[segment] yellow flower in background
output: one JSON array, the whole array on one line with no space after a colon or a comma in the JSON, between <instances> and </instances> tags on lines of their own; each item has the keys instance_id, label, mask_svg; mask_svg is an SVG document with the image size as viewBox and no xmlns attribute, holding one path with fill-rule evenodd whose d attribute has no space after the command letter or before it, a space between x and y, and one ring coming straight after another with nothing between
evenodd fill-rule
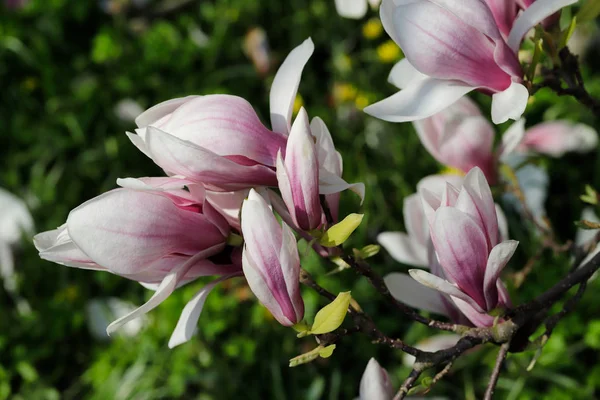
<instances>
[{"instance_id":1,"label":"yellow flower in background","mask_svg":"<svg viewBox=\"0 0 600 400\"><path fill-rule=\"evenodd\" d=\"M348 102L354 100L357 94L357 88L351 84L347 83L343 83L335 82L333 90L333 95L336 103L341 103Z\"/></svg>"},{"instance_id":2,"label":"yellow flower in background","mask_svg":"<svg viewBox=\"0 0 600 400\"><path fill-rule=\"evenodd\" d=\"M384 63L390 63L398 60L402 55L401 49L392 40L388 40L377 47L377 55L379 60Z\"/></svg>"},{"instance_id":3,"label":"yellow flower in background","mask_svg":"<svg viewBox=\"0 0 600 400\"><path fill-rule=\"evenodd\" d=\"M448 166L445 166L445 167L441 169L440 174L448 175L452 175L465 176L465 173L462 171L456 168Z\"/></svg>"},{"instance_id":4,"label":"yellow flower in background","mask_svg":"<svg viewBox=\"0 0 600 400\"><path fill-rule=\"evenodd\" d=\"M361 110L365 108L365 107L369 105L369 101L368 97L364 94L358 94L355 100L355 105L357 109Z\"/></svg>"},{"instance_id":5,"label":"yellow flower in background","mask_svg":"<svg viewBox=\"0 0 600 400\"><path fill-rule=\"evenodd\" d=\"M293 109L293 113L296 114L298 113L300 109L304 104L302 96L299 93L294 100Z\"/></svg>"},{"instance_id":6,"label":"yellow flower in background","mask_svg":"<svg viewBox=\"0 0 600 400\"><path fill-rule=\"evenodd\" d=\"M379 18L371 18L363 25L362 30L363 36L368 39L371 40L378 38L383 33L383 27Z\"/></svg>"}]
</instances>

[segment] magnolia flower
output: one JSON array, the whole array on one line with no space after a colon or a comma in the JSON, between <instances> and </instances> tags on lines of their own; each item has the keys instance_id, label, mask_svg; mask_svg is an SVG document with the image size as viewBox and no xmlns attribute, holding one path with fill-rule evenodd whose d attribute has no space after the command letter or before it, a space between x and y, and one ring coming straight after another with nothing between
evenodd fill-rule
<instances>
[{"instance_id":1,"label":"magnolia flower","mask_svg":"<svg viewBox=\"0 0 600 400\"><path fill-rule=\"evenodd\" d=\"M413 266L424 267L429 267L429 262L428 247L430 240L429 226L424 214L419 193L416 193L404 198L403 209L404 223L406 227L407 233L401 232L383 232L378 235L377 240L388 252L396 261ZM463 178L457 175L435 175L424 178L418 184L419 189L426 188L432 192L441 194L447 181L456 187L462 186Z\"/></svg>"},{"instance_id":2,"label":"magnolia flower","mask_svg":"<svg viewBox=\"0 0 600 400\"><path fill-rule=\"evenodd\" d=\"M203 197L203 189L188 181L175 178L142 178L137 180L131 179L119 182L130 188L115 189L88 201L71 211L65 224L54 230L38 234L34 238L34 243L40 252L40 257L66 266L110 272L141 283L156 292L147 303L113 322L106 330L109 334L127 322L146 313L160 304L178 287L199 277L210 275L232 276L241 273L239 261L234 260L234 254L223 253L230 229L226 221ZM188 303L174 333L176 341L192 335L186 327L196 323L198 316L192 319L185 311L190 307L197 310ZM218 255L228 261L213 262L210 258ZM191 190L183 190L186 185Z\"/></svg>"},{"instance_id":3,"label":"magnolia flower","mask_svg":"<svg viewBox=\"0 0 600 400\"><path fill-rule=\"evenodd\" d=\"M467 97L463 97L455 103L430 117L413 122L418 135L424 146L435 159L441 163L466 173L473 167L479 167L490 183L496 183L498 171L497 165L499 160L506 163L512 153L534 152L547 154L558 157L568 151L586 152L595 148L598 140L596 130L584 124L574 124L567 121L558 121L539 124L527 130L525 128L525 120L521 119L512 124L503 136L501 145L494 152L493 147L495 132L494 128L483 116L475 103Z\"/></svg>"},{"instance_id":4,"label":"magnolia flower","mask_svg":"<svg viewBox=\"0 0 600 400\"><path fill-rule=\"evenodd\" d=\"M577 152L581 153L588 152L596 148L598 143L598 133L592 128L583 124L574 124L567 121L553 121L539 124L527 130L524 134L523 139L517 148L517 151L526 152L531 152L545 154L554 157L561 157L567 152Z\"/></svg>"},{"instance_id":5,"label":"magnolia flower","mask_svg":"<svg viewBox=\"0 0 600 400\"><path fill-rule=\"evenodd\" d=\"M529 94L522 82L523 74L517 55L523 36L534 26L564 6L572 4L577 0L548 0L536 2L525 10L515 21L506 41L502 35L492 12L486 3L480 0L383 0L380 12L383 26L392 39L401 47L406 57L391 72L390 81L402 90L396 94L366 108L365 112L379 118L394 122L414 121L433 115L455 102L467 93L476 89L492 95L492 119L494 123L501 123L511 119L518 119L525 110Z\"/></svg>"},{"instance_id":6,"label":"magnolia flower","mask_svg":"<svg viewBox=\"0 0 600 400\"><path fill-rule=\"evenodd\" d=\"M227 191L245 189L255 186L278 186L275 174L276 157L279 149L285 149L290 126L292 110L303 68L314 49L312 41L308 39L290 53L279 69L272 84L270 95L272 130L267 129L261 122L251 105L245 100L237 96L225 95L190 96L167 101L154 106L136 118L136 134L128 133L130 140L143 152L170 175L180 175L213 189Z\"/></svg>"},{"instance_id":7,"label":"magnolia flower","mask_svg":"<svg viewBox=\"0 0 600 400\"><path fill-rule=\"evenodd\" d=\"M455 103L430 117L412 122L423 145L435 159L441 163L466 173L474 167L479 167L490 181L495 181L495 159L493 153L493 146L495 134L494 128L481 113L477 105L467 97L463 97Z\"/></svg>"},{"instance_id":8,"label":"magnolia flower","mask_svg":"<svg viewBox=\"0 0 600 400\"><path fill-rule=\"evenodd\" d=\"M380 366L380 365L373 357L369 361L360 381L359 394L359 400L391 400L394 394L390 378L386 370Z\"/></svg>"},{"instance_id":9,"label":"magnolia flower","mask_svg":"<svg viewBox=\"0 0 600 400\"><path fill-rule=\"evenodd\" d=\"M13 248L19 244L24 234L31 235L34 231L34 225L32 217L24 201L5 190L0 188L0 277L2 277L4 288L10 293L15 293L17 286L14 270ZM24 299L16 298L17 304L24 312L30 308Z\"/></svg>"},{"instance_id":10,"label":"magnolia flower","mask_svg":"<svg viewBox=\"0 0 600 400\"><path fill-rule=\"evenodd\" d=\"M443 276L421 270L409 270L410 275L421 284L446 294L450 297L458 309L476 326L490 326L493 322L493 317L487 314L497 308L504 308L510 305L508 293L499 277L502 270L512 256L518 245L518 241L508 240L502 241L495 206L488 183L480 169L475 168L468 173L460 190L447 183L441 198L426 189L421 190L424 212L429 222L433 248Z\"/></svg>"},{"instance_id":11,"label":"magnolia flower","mask_svg":"<svg viewBox=\"0 0 600 400\"><path fill-rule=\"evenodd\" d=\"M287 144L285 162L279 152L277 162L277 176L280 192L295 225L302 230L309 231L315 229L321 224L323 213L320 203L319 194L319 165L315 142L312 136L306 111L302 108L292 126Z\"/></svg>"},{"instance_id":12,"label":"magnolia flower","mask_svg":"<svg viewBox=\"0 0 600 400\"><path fill-rule=\"evenodd\" d=\"M252 188L242 207L242 230L245 242L242 258L243 271L251 289L259 300L272 314L278 322L285 326L291 326L301 321L304 314L304 305L300 292L299 283L300 263L296 240L292 231L285 223L279 224L263 197Z\"/></svg>"},{"instance_id":13,"label":"magnolia flower","mask_svg":"<svg viewBox=\"0 0 600 400\"><path fill-rule=\"evenodd\" d=\"M405 225L409 234L401 232L384 232L378 235L377 240L395 260L405 264L427 268L434 274L438 276L445 276L438 262L431 242L429 224L424 212L420 195L414 194L405 198L403 210ZM447 295L421 285L406 273L390 273L384 277L385 284L392 295L398 300L412 307L447 316L454 321L460 323L469 323ZM448 183L455 187L461 187L464 179L457 175L434 175L422 179L418 184L418 192L425 190L440 197Z\"/></svg>"},{"instance_id":14,"label":"magnolia flower","mask_svg":"<svg viewBox=\"0 0 600 400\"><path fill-rule=\"evenodd\" d=\"M335 0L335 6L337 11L339 15L345 18L356 19L360 19L366 15L369 5L373 8L377 8L382 0Z\"/></svg>"}]
</instances>

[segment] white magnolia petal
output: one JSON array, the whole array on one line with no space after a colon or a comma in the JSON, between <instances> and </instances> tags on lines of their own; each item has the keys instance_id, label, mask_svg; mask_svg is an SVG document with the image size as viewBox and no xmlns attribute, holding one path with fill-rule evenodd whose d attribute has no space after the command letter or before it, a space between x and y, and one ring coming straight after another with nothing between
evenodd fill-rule
<instances>
[{"instance_id":1,"label":"white magnolia petal","mask_svg":"<svg viewBox=\"0 0 600 400\"><path fill-rule=\"evenodd\" d=\"M529 96L529 92L525 86L516 82L512 82L510 86L503 91L492 95L492 108L491 112L493 124L502 124L510 119L517 120L522 116L526 108Z\"/></svg>"},{"instance_id":2,"label":"white magnolia petal","mask_svg":"<svg viewBox=\"0 0 600 400\"><path fill-rule=\"evenodd\" d=\"M33 219L24 201L6 190L0 188L0 239L10 244L17 244L21 239L23 234L33 234L34 228Z\"/></svg>"},{"instance_id":3,"label":"white magnolia petal","mask_svg":"<svg viewBox=\"0 0 600 400\"><path fill-rule=\"evenodd\" d=\"M339 15L345 18L356 19L361 19L367 13L368 7L366 0L335 0L336 9Z\"/></svg>"},{"instance_id":4,"label":"white magnolia petal","mask_svg":"<svg viewBox=\"0 0 600 400\"><path fill-rule=\"evenodd\" d=\"M443 300L442 294L438 291L424 286L408 275L403 273L390 273L384 277L384 281L389 291L395 299L415 308L443 315L448 315L448 310Z\"/></svg>"},{"instance_id":5,"label":"white magnolia petal","mask_svg":"<svg viewBox=\"0 0 600 400\"><path fill-rule=\"evenodd\" d=\"M507 158L519 145L523 139L525 134L525 118L521 118L513 123L504 133L502 137L502 142L499 153L499 158L503 163Z\"/></svg>"},{"instance_id":6,"label":"white magnolia petal","mask_svg":"<svg viewBox=\"0 0 600 400\"><path fill-rule=\"evenodd\" d=\"M427 78L427 75L423 74L416 69L408 60L409 59L404 58L395 64L390 72L388 78L388 82L400 89L405 89L413 82L425 79Z\"/></svg>"},{"instance_id":7,"label":"white magnolia petal","mask_svg":"<svg viewBox=\"0 0 600 400\"><path fill-rule=\"evenodd\" d=\"M410 276L418 282L427 287L460 299L466 302L480 312L484 312L482 308L477 303L477 302L461 290L455 285L441 278L426 271L415 269L411 269L409 272Z\"/></svg>"},{"instance_id":8,"label":"white magnolia petal","mask_svg":"<svg viewBox=\"0 0 600 400\"><path fill-rule=\"evenodd\" d=\"M495 209L498 222L498 228L500 235L500 240L503 241L508 240L509 236L508 224L505 213L504 212L501 207L497 204L495 204Z\"/></svg>"},{"instance_id":9,"label":"white magnolia petal","mask_svg":"<svg viewBox=\"0 0 600 400\"><path fill-rule=\"evenodd\" d=\"M373 358L371 358L364 372L360 382L359 393L359 400L387 400L391 399L394 393L390 378L386 370L380 366L378 362Z\"/></svg>"},{"instance_id":10,"label":"white magnolia petal","mask_svg":"<svg viewBox=\"0 0 600 400\"><path fill-rule=\"evenodd\" d=\"M212 289L219 283L223 281L239 275L240 274L230 274L215 280L201 288L186 305L183 310L168 343L168 347L173 348L190 340L194 333L205 302Z\"/></svg>"},{"instance_id":11,"label":"white magnolia petal","mask_svg":"<svg viewBox=\"0 0 600 400\"><path fill-rule=\"evenodd\" d=\"M341 192L348 189L352 191L358 195L361 200L361 205L364 200L365 192L365 187L363 183L358 183L350 184L348 183L340 177L325 170L321 170L319 175L319 194L327 195Z\"/></svg>"},{"instance_id":12,"label":"white magnolia petal","mask_svg":"<svg viewBox=\"0 0 600 400\"><path fill-rule=\"evenodd\" d=\"M516 19L510 32L507 41L508 46L516 53L518 52L522 39L527 32L545 19L566 6L576 3L579 0L538 0L532 4Z\"/></svg>"},{"instance_id":13,"label":"white magnolia petal","mask_svg":"<svg viewBox=\"0 0 600 400\"><path fill-rule=\"evenodd\" d=\"M365 108L364 112L377 118L392 122L403 122L419 120L430 116L448 107L474 88L454 81L428 78L412 82L408 87L389 97Z\"/></svg>"},{"instance_id":14,"label":"white magnolia petal","mask_svg":"<svg viewBox=\"0 0 600 400\"><path fill-rule=\"evenodd\" d=\"M273 81L270 92L270 110L272 130L287 135L289 132L293 107L302 73L304 67L314 50L314 45L310 37L303 42L303 43L292 50L281 65Z\"/></svg>"},{"instance_id":15,"label":"white magnolia petal","mask_svg":"<svg viewBox=\"0 0 600 400\"><path fill-rule=\"evenodd\" d=\"M137 126L141 128L149 125L163 117L168 114L173 112L183 104L190 100L194 98L199 97L198 95L192 95L184 97L172 99L165 101L154 106L148 109L135 118L135 122Z\"/></svg>"},{"instance_id":16,"label":"white magnolia petal","mask_svg":"<svg viewBox=\"0 0 600 400\"><path fill-rule=\"evenodd\" d=\"M126 323L147 313L159 305L170 296L177 287L179 283L185 275L196 262L201 259L206 258L207 254L207 251L202 251L192 257L190 257L188 261L175 268L165 276L161 283L152 296L146 303L135 310L116 320L109 325L106 330L108 335L114 332Z\"/></svg>"},{"instance_id":17,"label":"white magnolia petal","mask_svg":"<svg viewBox=\"0 0 600 400\"><path fill-rule=\"evenodd\" d=\"M427 248L422 245L416 238L413 238L402 232L382 232L377 237L377 242L384 247L393 259L399 262L413 266L426 267L428 266Z\"/></svg>"}]
</instances>

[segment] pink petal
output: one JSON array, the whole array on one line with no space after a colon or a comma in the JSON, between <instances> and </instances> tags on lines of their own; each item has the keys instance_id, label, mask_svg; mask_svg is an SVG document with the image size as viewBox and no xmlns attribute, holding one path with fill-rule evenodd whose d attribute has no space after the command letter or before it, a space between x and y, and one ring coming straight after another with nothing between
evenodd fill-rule
<instances>
[{"instance_id":1,"label":"pink petal","mask_svg":"<svg viewBox=\"0 0 600 400\"><path fill-rule=\"evenodd\" d=\"M479 168L473 168L466 176L463 184L463 188L455 206L462 211L472 216L475 220L479 221L480 225L486 234L486 237L490 246L489 249L499 243L499 236L498 221L496 213L496 208L489 185L485 177Z\"/></svg>"},{"instance_id":2,"label":"pink petal","mask_svg":"<svg viewBox=\"0 0 600 400\"><path fill-rule=\"evenodd\" d=\"M480 226L475 220L468 215L454 208L444 207L437 210L432 227L431 237L440 263L447 277L478 303L481 308L485 308L485 299L483 295L483 283L488 251L488 247L485 235Z\"/></svg>"},{"instance_id":3,"label":"pink petal","mask_svg":"<svg viewBox=\"0 0 600 400\"><path fill-rule=\"evenodd\" d=\"M598 134L593 128L583 124L573 124L566 121L553 121L539 124L526 131L525 136L521 144L520 150L537 152L555 157L561 157L564 153L572 151L577 152L585 152L590 151L596 148L598 141Z\"/></svg>"},{"instance_id":4,"label":"pink petal","mask_svg":"<svg viewBox=\"0 0 600 400\"><path fill-rule=\"evenodd\" d=\"M500 31L504 37L508 37L509 33L516 18L518 9L517 5L515 0L485 0L489 7L493 15L497 25Z\"/></svg>"},{"instance_id":5,"label":"pink petal","mask_svg":"<svg viewBox=\"0 0 600 400\"><path fill-rule=\"evenodd\" d=\"M486 172L486 176L493 177L494 169L494 161L492 149L495 133L493 128L485 118L481 116L479 117L469 117L464 119L458 124L444 131L444 135L439 146L439 160L443 163L458 169L464 172L468 172L472 167L479 167Z\"/></svg>"},{"instance_id":6,"label":"pink petal","mask_svg":"<svg viewBox=\"0 0 600 400\"><path fill-rule=\"evenodd\" d=\"M208 221L206 217L199 213L180 209L168 198L158 194L144 191L135 191L124 189L116 189L90 200L73 210L69 215L67 222L68 233L76 245L95 262L118 274L128 275L137 274L149 268L154 262L172 254L176 254L192 256L208 248L224 243L224 237L215 226ZM200 237L198 231L203 232Z\"/></svg>"},{"instance_id":7,"label":"pink petal","mask_svg":"<svg viewBox=\"0 0 600 400\"><path fill-rule=\"evenodd\" d=\"M150 126L147 131L146 143L153 160L162 168L172 174L178 174L194 181L213 185L218 188L225 191L242 189L254 186L275 186L275 172L266 166L258 165L241 165L237 163L187 141L182 140L165 132Z\"/></svg>"},{"instance_id":8,"label":"pink petal","mask_svg":"<svg viewBox=\"0 0 600 400\"><path fill-rule=\"evenodd\" d=\"M97 264L74 243L70 237L66 228L66 224L63 225L57 229L40 233L34 236L33 241L36 248L39 252L40 258L66 266L85 269L98 270L105 270L107 269Z\"/></svg>"},{"instance_id":9,"label":"pink petal","mask_svg":"<svg viewBox=\"0 0 600 400\"><path fill-rule=\"evenodd\" d=\"M322 211L319 196L319 167L315 145L310 129L307 112L302 108L292 126L286 149L285 166L286 175L284 178L278 162L277 175L282 177L285 188L281 190L283 198L290 212L294 217L297 224L300 228L309 231L317 228L321 222ZM287 191L289 186L291 197Z\"/></svg>"},{"instance_id":10,"label":"pink petal","mask_svg":"<svg viewBox=\"0 0 600 400\"><path fill-rule=\"evenodd\" d=\"M449 80L458 80L471 87L485 87L495 91L502 91L510 85L511 77L497 63L494 55L496 44L489 38L499 38L499 33L489 9L479 1L469 0L463 2L439 0L435 2L420 2L397 6L393 14L395 30L401 47L410 63L422 73L434 78Z\"/></svg>"},{"instance_id":11,"label":"pink petal","mask_svg":"<svg viewBox=\"0 0 600 400\"><path fill-rule=\"evenodd\" d=\"M502 271L514 253L518 245L519 241L507 240L495 246L489 254L484 277L484 292L486 300L487 309L490 310L496 307L498 303L498 299L497 282Z\"/></svg>"},{"instance_id":12,"label":"pink petal","mask_svg":"<svg viewBox=\"0 0 600 400\"><path fill-rule=\"evenodd\" d=\"M288 287L289 271L283 271L283 267L288 268L295 268L293 251L297 252L297 248L290 248L288 237L284 247L283 231L264 199L252 189L242 208L242 231L246 243L243 253L243 270L250 288L259 300L273 315L282 325L289 326L299 322L297 319L298 305L290 295L290 291L294 294L294 288ZM284 249L293 254L287 254L286 258L282 264L281 253Z\"/></svg>"},{"instance_id":13,"label":"pink petal","mask_svg":"<svg viewBox=\"0 0 600 400\"><path fill-rule=\"evenodd\" d=\"M185 103L175 110L168 120L155 122L151 125L183 140L187 141L221 156L242 156L258 163L274 167L276 152L285 145L285 136L269 131L260 121L251 105L244 98L228 95L208 95L195 98Z\"/></svg>"}]
</instances>

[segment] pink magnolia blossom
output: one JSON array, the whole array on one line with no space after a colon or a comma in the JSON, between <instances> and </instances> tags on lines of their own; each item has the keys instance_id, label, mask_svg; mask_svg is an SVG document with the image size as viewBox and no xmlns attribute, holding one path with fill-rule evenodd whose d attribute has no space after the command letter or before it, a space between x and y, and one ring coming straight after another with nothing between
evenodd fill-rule
<instances>
[{"instance_id":1,"label":"pink magnolia blossom","mask_svg":"<svg viewBox=\"0 0 600 400\"><path fill-rule=\"evenodd\" d=\"M311 133L307 112L302 108L292 126L287 144L285 162L280 151L277 161L277 175L280 192L285 203L296 226L303 230L308 231L315 229L321 224L323 212L320 204L319 193L319 165L315 142Z\"/></svg>"},{"instance_id":2,"label":"pink magnolia blossom","mask_svg":"<svg viewBox=\"0 0 600 400\"><path fill-rule=\"evenodd\" d=\"M262 196L252 189L242 208L242 231L244 236L245 244L242 257L244 274L252 291L263 305L269 310L278 322L285 326L291 326L301 321L304 314L304 305L300 292L299 283L300 263L296 240L292 231L284 222L280 225Z\"/></svg>"},{"instance_id":3,"label":"pink magnolia blossom","mask_svg":"<svg viewBox=\"0 0 600 400\"><path fill-rule=\"evenodd\" d=\"M422 143L432 156L441 163L455 168L466 173L473 167L479 167L490 181L495 181L495 158L493 152L493 146L495 134L494 128L481 113L477 105L467 97L463 97L455 103L430 117L413 122L415 128Z\"/></svg>"},{"instance_id":4,"label":"pink magnolia blossom","mask_svg":"<svg viewBox=\"0 0 600 400\"><path fill-rule=\"evenodd\" d=\"M426 189L421 190L424 211L429 223L433 247L443 275L428 272L421 270L409 270L411 276L424 285L448 295L463 314L476 326L490 326L494 319L487 313L497 308L503 308L511 306L507 291L499 277L502 270L512 256L518 244L518 241L508 240L502 241L495 206L488 183L480 169L475 168L468 173L460 190L448 184L441 198Z\"/></svg>"},{"instance_id":5,"label":"pink magnolia blossom","mask_svg":"<svg viewBox=\"0 0 600 400\"><path fill-rule=\"evenodd\" d=\"M143 152L170 175L180 175L213 189L227 191L246 189L255 186L277 186L275 173L276 157L279 149L285 149L290 125L292 109L303 68L314 49L312 41L308 39L290 53L279 69L272 84L270 95L272 131L264 126L250 104L240 97L228 95L191 96L166 101L149 109L136 118L136 134L128 133L130 140Z\"/></svg>"},{"instance_id":6,"label":"pink magnolia blossom","mask_svg":"<svg viewBox=\"0 0 600 400\"><path fill-rule=\"evenodd\" d=\"M137 281L154 290L155 294L146 304L113 322L106 330L110 333L129 321L146 313L160 304L178 287L199 277L208 275L235 276L241 273L240 260L231 255L223 254L230 229L225 219L202 196L203 190L183 190L184 185L194 186L188 181L172 178L143 178L123 180L123 184L136 189L115 189L88 201L71 211L65 224L54 230L41 233L33 238L41 258L71 267L105 271ZM212 256L223 255L231 261L224 263L211 261ZM182 332L178 324L173 336L180 336Z\"/></svg>"},{"instance_id":7,"label":"pink magnolia blossom","mask_svg":"<svg viewBox=\"0 0 600 400\"><path fill-rule=\"evenodd\" d=\"M577 0L548 0L537 2L525 10L515 21L507 38L503 37L492 11L483 0L383 0L380 12L383 25L386 31L402 49L406 57L392 70L390 81L403 90L390 97L365 108L365 112L381 119L396 122L414 121L433 115L455 102L467 93L476 89L492 95L492 119L494 123L501 123L511 119L518 119L525 110L529 94L522 82L523 74L517 56L522 38L534 26L561 8Z\"/></svg>"},{"instance_id":8,"label":"pink magnolia blossom","mask_svg":"<svg viewBox=\"0 0 600 400\"><path fill-rule=\"evenodd\" d=\"M560 157L568 152L578 152L582 153L590 151L596 148L598 143L598 133L592 128L583 124L575 124L565 121L554 121L539 124L529 129L524 133L524 137L517 148L518 151L525 152L532 152L544 154L554 157Z\"/></svg>"},{"instance_id":9,"label":"pink magnolia blossom","mask_svg":"<svg viewBox=\"0 0 600 400\"><path fill-rule=\"evenodd\" d=\"M391 400L394 394L392 384L389 376L386 370L380 366L380 365L373 357L369 361L360 381L359 394L359 400Z\"/></svg>"}]
</instances>

